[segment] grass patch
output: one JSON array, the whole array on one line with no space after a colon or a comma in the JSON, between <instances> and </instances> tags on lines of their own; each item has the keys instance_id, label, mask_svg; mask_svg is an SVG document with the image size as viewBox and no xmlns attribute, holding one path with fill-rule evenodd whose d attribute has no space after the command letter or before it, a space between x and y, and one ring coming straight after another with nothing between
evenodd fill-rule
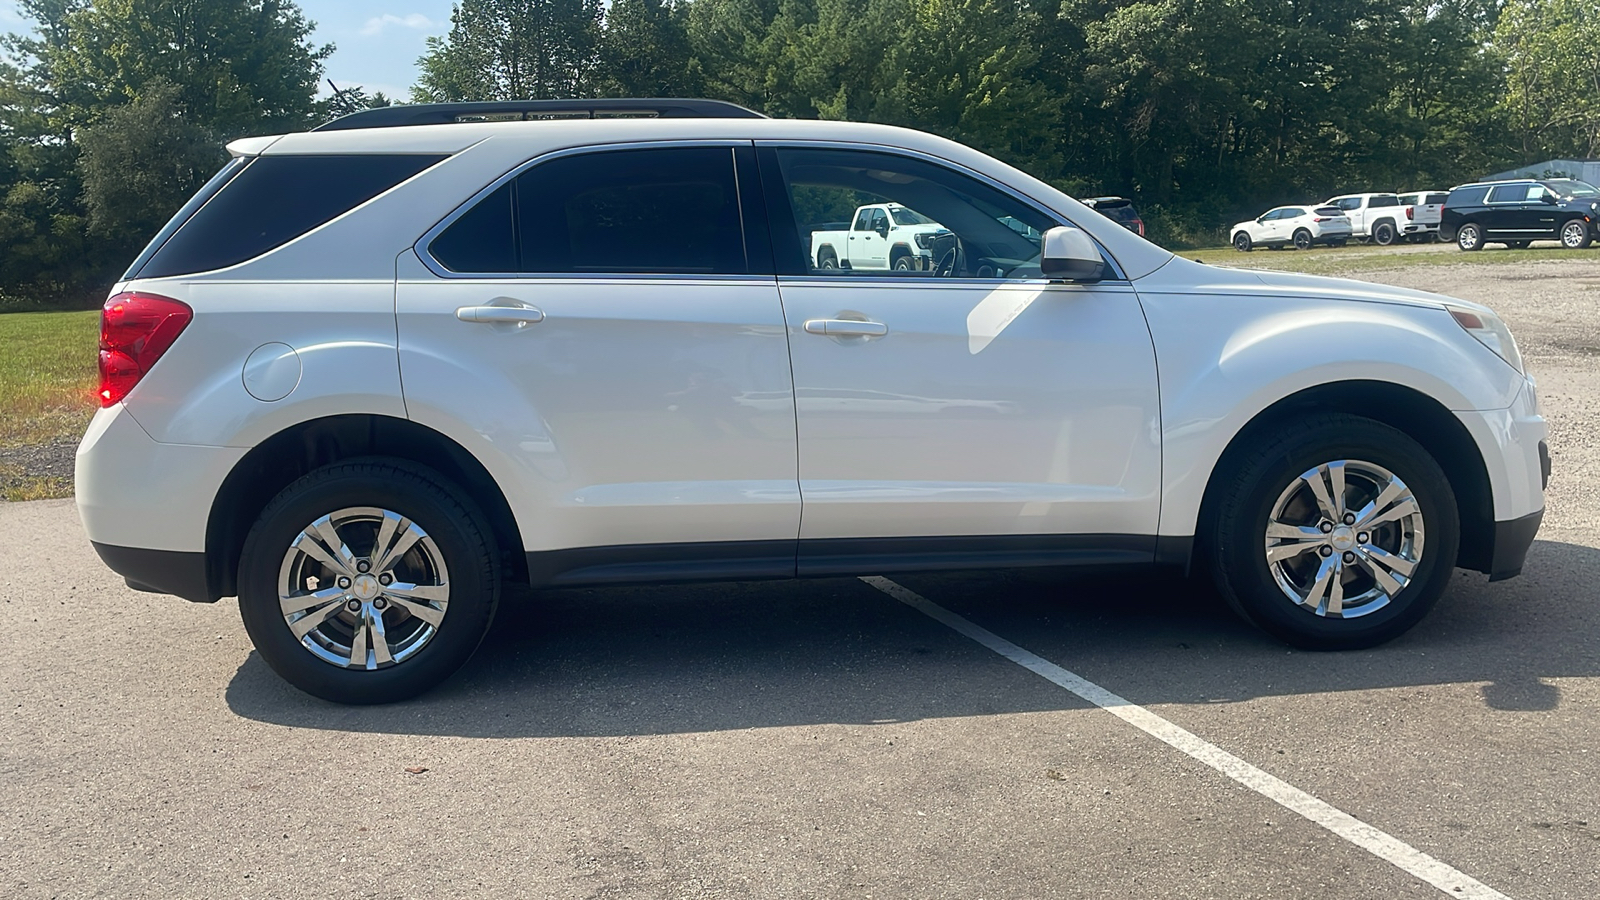
<instances>
[{"instance_id":1,"label":"grass patch","mask_svg":"<svg viewBox=\"0 0 1600 900\"><path fill-rule=\"evenodd\" d=\"M1434 245L1398 245L1387 247L1371 245L1352 245L1342 248L1317 247L1307 251L1258 249L1248 253L1240 253L1230 246L1184 251L1179 255L1211 264L1242 268L1298 272L1307 274L1336 275L1385 270L1461 264L1474 265L1501 265L1514 262L1556 260L1571 262L1600 261L1600 249L1572 251L1554 245L1523 250L1507 250L1496 244L1478 252L1462 252L1452 244Z\"/></svg>"},{"instance_id":2,"label":"grass patch","mask_svg":"<svg viewBox=\"0 0 1600 900\"><path fill-rule=\"evenodd\" d=\"M98 311L14 313L0 315L0 448L77 441L97 407L94 392L97 386Z\"/></svg>"}]
</instances>

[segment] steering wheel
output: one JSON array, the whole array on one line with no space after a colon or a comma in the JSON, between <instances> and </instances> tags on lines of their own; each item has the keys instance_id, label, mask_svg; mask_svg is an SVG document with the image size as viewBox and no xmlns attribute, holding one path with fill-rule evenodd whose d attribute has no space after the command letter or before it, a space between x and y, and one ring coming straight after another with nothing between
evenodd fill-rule
<instances>
[{"instance_id":1,"label":"steering wheel","mask_svg":"<svg viewBox=\"0 0 1600 900\"><path fill-rule=\"evenodd\" d=\"M933 272L934 277L954 277L956 273L964 268L964 249L960 238L952 234L953 243L950 249L942 255L934 267Z\"/></svg>"}]
</instances>

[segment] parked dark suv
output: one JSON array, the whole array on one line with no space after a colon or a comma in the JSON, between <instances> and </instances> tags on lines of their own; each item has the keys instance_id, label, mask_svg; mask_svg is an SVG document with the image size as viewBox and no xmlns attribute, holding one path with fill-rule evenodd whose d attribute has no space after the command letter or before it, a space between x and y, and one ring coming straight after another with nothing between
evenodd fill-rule
<instances>
[{"instance_id":1,"label":"parked dark suv","mask_svg":"<svg viewBox=\"0 0 1600 900\"><path fill-rule=\"evenodd\" d=\"M1463 251L1477 251L1490 242L1501 243L1512 249L1526 248L1533 240L1558 240L1568 249L1586 248L1600 233L1600 190L1584 182L1570 179L1520 180L1474 183L1455 187L1450 191L1443 208L1440 230L1442 239L1453 240Z\"/></svg>"},{"instance_id":2,"label":"parked dark suv","mask_svg":"<svg viewBox=\"0 0 1600 900\"><path fill-rule=\"evenodd\" d=\"M1142 237L1145 233L1145 227L1142 219L1129 199L1121 197L1103 197L1089 198L1082 201L1087 206Z\"/></svg>"}]
</instances>

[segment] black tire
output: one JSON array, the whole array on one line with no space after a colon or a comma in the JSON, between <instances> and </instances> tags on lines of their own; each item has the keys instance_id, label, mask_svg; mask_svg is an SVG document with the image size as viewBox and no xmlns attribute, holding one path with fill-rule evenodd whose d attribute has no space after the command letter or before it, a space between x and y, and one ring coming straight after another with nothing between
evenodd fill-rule
<instances>
[{"instance_id":1,"label":"black tire","mask_svg":"<svg viewBox=\"0 0 1600 900\"><path fill-rule=\"evenodd\" d=\"M1455 240L1459 250L1471 252L1481 250L1485 242L1481 226L1475 223L1469 222L1460 226L1457 231Z\"/></svg>"},{"instance_id":2,"label":"black tire","mask_svg":"<svg viewBox=\"0 0 1600 900\"><path fill-rule=\"evenodd\" d=\"M1203 557L1225 599L1246 619L1288 644L1308 649L1332 650L1370 647L1395 638L1416 624L1438 600L1451 579L1459 543L1459 519L1454 493L1441 467L1414 439L1394 428L1360 416L1326 413L1264 429L1219 467L1202 524ZM1411 578L1391 597L1361 615L1359 605L1347 610L1349 618L1322 614L1305 609L1279 584L1267 559L1267 526L1275 505L1299 481L1301 474L1336 460L1358 461L1384 468L1402 481L1415 499L1424 538ZM1323 561L1321 546L1291 559L1316 566ZM1352 564L1352 583L1359 586L1369 567ZM1349 541L1353 535L1337 533L1329 537ZM1375 529L1370 535L1374 546L1380 543Z\"/></svg>"},{"instance_id":3,"label":"black tire","mask_svg":"<svg viewBox=\"0 0 1600 900\"><path fill-rule=\"evenodd\" d=\"M1247 232L1241 231L1233 236L1232 243L1236 250L1240 252L1250 252L1254 245L1251 237Z\"/></svg>"},{"instance_id":4,"label":"black tire","mask_svg":"<svg viewBox=\"0 0 1600 900\"><path fill-rule=\"evenodd\" d=\"M396 460L373 459L336 464L307 474L284 489L266 506L247 537L240 563L238 584L240 611L246 629L263 660L290 684L307 693L339 704L370 704L394 702L416 696L443 682L471 657L487 633L500 597L500 564L496 542L484 516L463 494L431 470ZM279 604L279 578L292 544L302 531L332 512L371 507L392 511L410 520L427 535L448 573L448 596L436 628L417 645L414 655L383 667L355 669L336 665L318 657L292 633ZM392 635L409 623L420 632L423 621L407 612L398 601L383 603L390 612L377 614ZM401 556L430 552L420 540ZM363 553L362 547L351 545L352 553Z\"/></svg>"},{"instance_id":5,"label":"black tire","mask_svg":"<svg viewBox=\"0 0 1600 900\"><path fill-rule=\"evenodd\" d=\"M1560 232L1561 245L1567 249L1586 249L1592 242L1592 235L1588 223L1578 218L1573 218L1564 223Z\"/></svg>"},{"instance_id":6,"label":"black tire","mask_svg":"<svg viewBox=\"0 0 1600 900\"><path fill-rule=\"evenodd\" d=\"M899 272L906 272L913 271L913 258L908 254L901 254L894 259L891 266L892 270Z\"/></svg>"},{"instance_id":7,"label":"black tire","mask_svg":"<svg viewBox=\"0 0 1600 900\"><path fill-rule=\"evenodd\" d=\"M1372 230L1372 242L1381 246L1389 246L1395 242L1397 235L1395 227L1391 222L1385 220L1377 223Z\"/></svg>"},{"instance_id":8,"label":"black tire","mask_svg":"<svg viewBox=\"0 0 1600 900\"><path fill-rule=\"evenodd\" d=\"M1299 229L1292 235L1293 244L1297 250L1309 250L1313 245L1313 239L1311 233L1307 230L1303 229Z\"/></svg>"},{"instance_id":9,"label":"black tire","mask_svg":"<svg viewBox=\"0 0 1600 900\"><path fill-rule=\"evenodd\" d=\"M839 268L838 260L835 252L830 248L825 248L819 251L817 264L819 269L830 270L835 270Z\"/></svg>"}]
</instances>

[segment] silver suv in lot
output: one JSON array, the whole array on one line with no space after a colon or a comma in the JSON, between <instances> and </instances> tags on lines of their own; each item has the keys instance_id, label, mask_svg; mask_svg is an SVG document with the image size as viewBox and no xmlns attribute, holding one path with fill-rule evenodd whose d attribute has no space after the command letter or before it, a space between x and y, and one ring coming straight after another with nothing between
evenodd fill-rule
<instances>
[{"instance_id":1,"label":"silver suv in lot","mask_svg":"<svg viewBox=\"0 0 1600 900\"><path fill-rule=\"evenodd\" d=\"M78 506L101 558L134 587L206 602L236 595L246 629L266 663L301 690L340 702L392 702L439 684L475 652L509 580L552 586L785 578L1038 565L1167 565L1207 572L1238 612L1284 641L1315 648L1366 647L1402 633L1428 612L1458 565L1502 578L1518 574L1541 518L1548 457L1535 388L1506 326L1486 307L1434 295L1347 281L1216 268L1176 257L1036 179L961 145L916 131L859 123L775 120L710 101L631 100L396 107L353 115L316 131L235 141L231 161L172 219L114 287L102 313L101 405L77 453ZM820 269L808 251L810 234L873 204L894 204L938 224L924 269Z\"/></svg>"}]
</instances>

